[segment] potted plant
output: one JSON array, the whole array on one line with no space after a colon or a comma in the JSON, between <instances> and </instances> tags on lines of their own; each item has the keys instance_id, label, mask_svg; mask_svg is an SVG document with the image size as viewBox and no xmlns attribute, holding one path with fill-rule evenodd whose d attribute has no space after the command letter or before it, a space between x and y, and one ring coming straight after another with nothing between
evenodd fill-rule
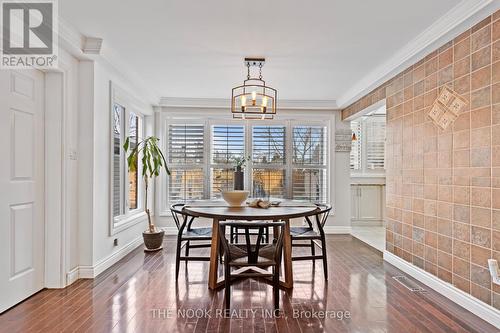
<instances>
[{"instance_id":1,"label":"potted plant","mask_svg":"<svg viewBox=\"0 0 500 333\"><path fill-rule=\"evenodd\" d=\"M148 230L144 231L143 234L144 243L147 251L154 251L162 249L162 246L164 234L164 230L158 230L153 223L148 205L148 193L149 181L159 176L160 173L163 167L168 175L170 175L170 171L168 168L165 158L158 145L159 139L153 136L150 136L137 143L137 144L130 152L127 157L127 162L129 171L136 172L139 159L142 167L142 178L144 181L144 210L148 219ZM123 147L127 154L129 151L130 145L129 138L127 138Z\"/></svg>"},{"instance_id":2,"label":"potted plant","mask_svg":"<svg viewBox=\"0 0 500 333\"><path fill-rule=\"evenodd\" d=\"M242 167L244 167L246 163L250 158L251 157L236 157L232 159L235 164L234 181L234 190L243 190L244 188L244 175L242 169Z\"/></svg>"}]
</instances>

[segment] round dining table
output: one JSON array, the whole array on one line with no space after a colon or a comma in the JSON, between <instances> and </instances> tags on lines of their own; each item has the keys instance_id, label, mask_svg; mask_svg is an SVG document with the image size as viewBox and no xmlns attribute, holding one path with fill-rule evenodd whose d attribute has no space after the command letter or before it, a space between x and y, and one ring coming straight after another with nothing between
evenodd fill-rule
<instances>
[{"instance_id":1,"label":"round dining table","mask_svg":"<svg viewBox=\"0 0 500 333\"><path fill-rule=\"evenodd\" d=\"M279 206L272 206L267 209L252 207L246 205L239 207L229 207L224 202L218 201L206 201L204 202L196 202L185 205L184 210L187 214L197 217L207 218L212 219L212 233L209 274L208 285L210 289L216 289L224 284L223 278L218 276L218 272L219 240L220 236L218 231L219 222L227 220L236 220L251 221L255 220L278 221L285 221L283 245L284 280L280 280L280 285L285 288L293 288L292 257L292 244L290 232L290 219L299 218L312 215L319 210L315 204L293 201L287 201L281 202Z\"/></svg>"}]
</instances>

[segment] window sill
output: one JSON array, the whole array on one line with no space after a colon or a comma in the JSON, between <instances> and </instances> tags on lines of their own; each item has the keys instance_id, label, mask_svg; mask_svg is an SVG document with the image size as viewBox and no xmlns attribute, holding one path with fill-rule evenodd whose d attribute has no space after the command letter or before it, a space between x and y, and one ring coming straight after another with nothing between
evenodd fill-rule
<instances>
[{"instance_id":1,"label":"window sill","mask_svg":"<svg viewBox=\"0 0 500 333\"><path fill-rule=\"evenodd\" d=\"M147 214L141 210L137 211L137 210L125 215L124 215L113 218L113 225L111 226L111 230L110 235L114 235L139 223L147 221Z\"/></svg>"}]
</instances>

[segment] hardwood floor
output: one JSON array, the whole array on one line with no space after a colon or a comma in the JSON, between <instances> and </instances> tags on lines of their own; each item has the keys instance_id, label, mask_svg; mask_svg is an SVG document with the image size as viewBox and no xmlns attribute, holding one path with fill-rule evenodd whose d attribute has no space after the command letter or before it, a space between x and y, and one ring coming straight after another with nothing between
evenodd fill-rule
<instances>
[{"instance_id":1,"label":"hardwood floor","mask_svg":"<svg viewBox=\"0 0 500 333\"><path fill-rule=\"evenodd\" d=\"M219 332L455 332L498 332L495 328L431 290L421 293L412 293L393 279L393 275L402 275L401 271L383 261L380 253L348 235L327 235L329 263L329 281L325 284L321 263L293 262L295 283L293 290L281 292L281 306L283 311L277 319L272 317L273 300L271 286L261 281L253 280L243 280L235 283L232 290L232 318L222 318L223 290L212 292L207 288L208 262L189 262L187 269L182 262L178 285L175 282L175 239L171 237L166 238L164 251L155 253L144 253L140 247L94 280L80 280L63 290L43 290L0 316L0 332ZM326 313L327 318L310 317L312 310L321 315Z\"/></svg>"}]
</instances>

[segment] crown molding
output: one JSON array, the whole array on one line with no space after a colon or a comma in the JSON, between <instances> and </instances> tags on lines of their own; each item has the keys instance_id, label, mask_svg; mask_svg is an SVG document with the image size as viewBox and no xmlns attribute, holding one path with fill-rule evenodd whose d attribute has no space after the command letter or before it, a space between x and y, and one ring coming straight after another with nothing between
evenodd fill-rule
<instances>
[{"instance_id":1,"label":"crown molding","mask_svg":"<svg viewBox=\"0 0 500 333\"><path fill-rule=\"evenodd\" d=\"M137 98L150 105L158 105L161 96L137 73L108 47L106 45L101 38L84 36L69 23L63 19L59 17L58 32L58 46L79 60L84 60L97 61L120 76L135 91L140 93Z\"/></svg>"},{"instance_id":2,"label":"crown molding","mask_svg":"<svg viewBox=\"0 0 500 333\"><path fill-rule=\"evenodd\" d=\"M159 105L163 107L208 108L225 108L229 109L232 101L228 98L189 98L167 97L161 97ZM337 105L335 100L286 100L278 99L278 109L297 109L304 110L302 109L313 110L338 110Z\"/></svg>"},{"instance_id":3,"label":"crown molding","mask_svg":"<svg viewBox=\"0 0 500 333\"><path fill-rule=\"evenodd\" d=\"M103 39L101 38L90 37L86 37L85 40L83 48L83 53L88 54L99 55L101 52L102 45Z\"/></svg>"},{"instance_id":4,"label":"crown molding","mask_svg":"<svg viewBox=\"0 0 500 333\"><path fill-rule=\"evenodd\" d=\"M463 0L397 52L393 56L370 72L355 84L344 94L338 100L338 107L345 108L409 66L418 61L424 56L461 33L500 8L500 1L496 0Z\"/></svg>"}]
</instances>

